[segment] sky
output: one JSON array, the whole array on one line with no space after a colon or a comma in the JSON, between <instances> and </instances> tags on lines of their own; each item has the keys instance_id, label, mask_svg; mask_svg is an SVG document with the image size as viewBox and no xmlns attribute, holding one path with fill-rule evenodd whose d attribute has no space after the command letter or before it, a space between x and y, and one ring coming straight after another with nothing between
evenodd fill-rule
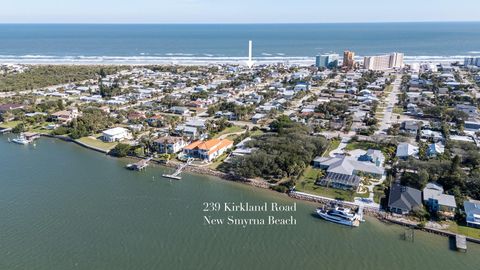
<instances>
[{"instance_id":1,"label":"sky","mask_svg":"<svg viewBox=\"0 0 480 270\"><path fill-rule=\"evenodd\" d=\"M480 0L474 0L327 0L187 0L36 0L9 0L0 2L0 23L322 23L345 22L401 22L424 21L480 21Z\"/></svg>"}]
</instances>

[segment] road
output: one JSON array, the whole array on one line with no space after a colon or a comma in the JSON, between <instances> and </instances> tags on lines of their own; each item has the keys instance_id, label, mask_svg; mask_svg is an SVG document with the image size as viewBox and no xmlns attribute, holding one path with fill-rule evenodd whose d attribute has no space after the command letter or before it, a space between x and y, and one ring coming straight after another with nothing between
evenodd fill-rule
<instances>
[{"instance_id":1,"label":"road","mask_svg":"<svg viewBox=\"0 0 480 270\"><path fill-rule=\"evenodd\" d=\"M386 134L387 129L391 126L392 121L393 109L395 105L398 101L398 95L400 94L401 78L400 76L397 76L396 80L392 83L393 87L392 91L386 99L387 99L387 105L382 113L383 113L383 116L380 120L380 124L379 129L375 134Z\"/></svg>"}]
</instances>

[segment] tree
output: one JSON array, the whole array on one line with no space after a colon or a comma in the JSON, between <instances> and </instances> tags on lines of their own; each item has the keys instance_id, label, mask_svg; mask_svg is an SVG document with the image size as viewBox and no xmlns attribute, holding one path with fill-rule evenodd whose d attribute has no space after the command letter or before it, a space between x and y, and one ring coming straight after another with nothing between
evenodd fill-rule
<instances>
[{"instance_id":1,"label":"tree","mask_svg":"<svg viewBox=\"0 0 480 270\"><path fill-rule=\"evenodd\" d=\"M13 133L21 133L26 131L27 129L24 123L19 123L19 124L15 126L12 130Z\"/></svg>"},{"instance_id":2,"label":"tree","mask_svg":"<svg viewBox=\"0 0 480 270\"><path fill-rule=\"evenodd\" d=\"M117 157L125 157L129 154L132 149L132 147L131 146L127 144L119 143L110 151L110 155Z\"/></svg>"}]
</instances>

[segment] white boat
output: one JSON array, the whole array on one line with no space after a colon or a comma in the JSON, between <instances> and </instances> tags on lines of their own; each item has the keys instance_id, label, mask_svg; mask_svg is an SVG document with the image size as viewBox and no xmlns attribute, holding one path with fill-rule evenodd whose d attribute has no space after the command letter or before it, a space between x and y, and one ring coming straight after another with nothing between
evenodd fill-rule
<instances>
[{"instance_id":1,"label":"white boat","mask_svg":"<svg viewBox=\"0 0 480 270\"><path fill-rule=\"evenodd\" d=\"M338 207L334 207L330 208L318 208L316 211L319 216L324 219L328 221L340 224L354 227L358 227L359 225L359 219L358 215L348 208Z\"/></svg>"},{"instance_id":2,"label":"white boat","mask_svg":"<svg viewBox=\"0 0 480 270\"><path fill-rule=\"evenodd\" d=\"M13 139L12 138L12 142L19 144L25 145L30 143L31 141L26 138L24 134L20 134L19 136Z\"/></svg>"}]
</instances>

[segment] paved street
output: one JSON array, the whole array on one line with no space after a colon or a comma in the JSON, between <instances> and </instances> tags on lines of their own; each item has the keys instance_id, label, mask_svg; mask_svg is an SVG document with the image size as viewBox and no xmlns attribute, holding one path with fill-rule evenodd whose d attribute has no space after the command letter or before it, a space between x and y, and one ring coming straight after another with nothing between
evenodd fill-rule
<instances>
[{"instance_id":1,"label":"paved street","mask_svg":"<svg viewBox=\"0 0 480 270\"><path fill-rule=\"evenodd\" d=\"M400 75L393 83L393 89L391 93L390 93L388 97L386 97L387 105L384 110L383 112L383 116L380 120L380 123L378 131L377 130L375 134L386 134L387 129L389 128L392 122L393 109L395 105L398 101L398 94L400 94L401 79Z\"/></svg>"}]
</instances>

